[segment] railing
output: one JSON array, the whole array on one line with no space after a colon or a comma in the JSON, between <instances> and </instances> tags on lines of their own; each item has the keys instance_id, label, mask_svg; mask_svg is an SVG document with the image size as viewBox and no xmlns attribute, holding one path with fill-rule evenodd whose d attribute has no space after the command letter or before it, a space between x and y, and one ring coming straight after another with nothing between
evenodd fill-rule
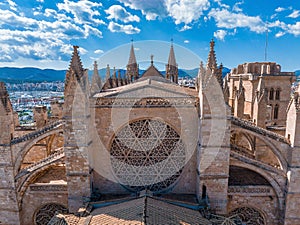
<instances>
[{"instance_id":1,"label":"railing","mask_svg":"<svg viewBox=\"0 0 300 225\"><path fill-rule=\"evenodd\" d=\"M15 144L32 139L33 139L47 132L55 129L61 126L64 123L61 121L57 121L55 122L50 124L33 132L29 133L19 137L15 138L11 140L11 144Z\"/></svg>"},{"instance_id":2,"label":"railing","mask_svg":"<svg viewBox=\"0 0 300 225\"><path fill-rule=\"evenodd\" d=\"M60 148L59 150L47 157L25 168L20 171L15 178L16 180L23 176L36 170L43 167L44 166L56 161L57 160L62 159L60 158L64 157L64 153L63 148Z\"/></svg>"},{"instance_id":3,"label":"railing","mask_svg":"<svg viewBox=\"0 0 300 225\"><path fill-rule=\"evenodd\" d=\"M245 120L232 116L230 116L230 119L232 122L234 124L255 132L262 135L269 137L278 141L283 142L287 144L290 144L289 140L287 139L283 136L276 133L262 128L257 126L253 123L249 121Z\"/></svg>"}]
</instances>

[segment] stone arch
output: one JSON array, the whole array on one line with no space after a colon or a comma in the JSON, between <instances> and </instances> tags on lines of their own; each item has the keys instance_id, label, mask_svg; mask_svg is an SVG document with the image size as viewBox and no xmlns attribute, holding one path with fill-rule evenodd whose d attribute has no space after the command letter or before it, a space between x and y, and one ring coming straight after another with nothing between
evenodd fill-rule
<instances>
[{"instance_id":1,"label":"stone arch","mask_svg":"<svg viewBox=\"0 0 300 225\"><path fill-rule=\"evenodd\" d=\"M139 118L129 122L122 126L114 135L111 141L109 149L110 151L113 172L123 185L134 191L139 191L145 189L155 192L164 191L176 183L185 164L185 146L178 132L168 123L158 118ZM145 169L135 171L135 167L142 167ZM164 173L161 172L163 169Z\"/></svg>"},{"instance_id":2,"label":"stone arch","mask_svg":"<svg viewBox=\"0 0 300 225\"><path fill-rule=\"evenodd\" d=\"M262 169L256 166L238 161L234 160L231 160L230 165L231 166L235 166L248 169L253 171L257 173L266 179L270 184L274 190L276 194L278 201L280 207L283 207L283 201L284 191L280 186L278 181L272 176L266 172Z\"/></svg>"},{"instance_id":3,"label":"stone arch","mask_svg":"<svg viewBox=\"0 0 300 225\"><path fill-rule=\"evenodd\" d=\"M250 205L243 205L241 206L236 208L232 210L229 214L231 216L237 216L237 218L241 219L243 224L248 225L266 225L266 216L264 212L254 206Z\"/></svg>"},{"instance_id":4,"label":"stone arch","mask_svg":"<svg viewBox=\"0 0 300 225\"><path fill-rule=\"evenodd\" d=\"M38 136L34 139L31 140L23 146L21 150L18 153L16 157L16 159L14 165L15 171L16 173L20 170L22 162L24 158L30 149L38 142L45 138L50 136L54 134L57 134L63 132L63 129L57 129L45 133Z\"/></svg>"},{"instance_id":5,"label":"stone arch","mask_svg":"<svg viewBox=\"0 0 300 225\"><path fill-rule=\"evenodd\" d=\"M22 204L23 198L30 184L31 184L41 176L45 171L49 170L54 167L56 167L61 164L61 163L60 159L59 161L42 167L34 171L30 174L26 176L21 180L20 179L20 184L19 182L17 188L19 203L21 208Z\"/></svg>"},{"instance_id":6,"label":"stone arch","mask_svg":"<svg viewBox=\"0 0 300 225\"><path fill-rule=\"evenodd\" d=\"M242 132L237 132L237 130L231 130L231 135L236 135L238 134L243 136L246 140L249 147L249 150L253 151L254 149L254 144L252 139L251 138L249 134Z\"/></svg>"},{"instance_id":7,"label":"stone arch","mask_svg":"<svg viewBox=\"0 0 300 225\"><path fill-rule=\"evenodd\" d=\"M255 137L257 138L266 144L275 156L277 159L279 163L281 168L283 171L287 171L287 161L280 150L269 140L270 139L266 137L261 135L258 133L245 129L237 127L233 127L232 130L234 130L236 132L243 132L250 135ZM263 137L265 138L262 138Z\"/></svg>"},{"instance_id":8,"label":"stone arch","mask_svg":"<svg viewBox=\"0 0 300 225\"><path fill-rule=\"evenodd\" d=\"M68 211L66 206L53 202L48 203L44 204L38 208L35 212L33 217L33 221L34 225L44 225L49 223L53 216L57 213L67 213Z\"/></svg>"}]
</instances>

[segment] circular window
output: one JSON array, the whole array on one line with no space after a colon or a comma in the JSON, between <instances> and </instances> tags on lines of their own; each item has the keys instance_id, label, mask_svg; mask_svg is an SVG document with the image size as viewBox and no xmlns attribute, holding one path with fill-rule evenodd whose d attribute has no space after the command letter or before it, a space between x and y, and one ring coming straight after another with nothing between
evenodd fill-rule
<instances>
[{"instance_id":1,"label":"circular window","mask_svg":"<svg viewBox=\"0 0 300 225\"><path fill-rule=\"evenodd\" d=\"M230 214L230 216L235 216L241 220L243 224L248 225L264 225L266 224L264 218L261 213L257 210L253 208L247 207L243 207L233 210Z\"/></svg>"},{"instance_id":2,"label":"circular window","mask_svg":"<svg viewBox=\"0 0 300 225\"><path fill-rule=\"evenodd\" d=\"M167 188L177 180L185 163L185 147L180 137L174 129L168 125L158 120L150 119L146 119L130 123L123 127L116 135L112 143L110 153L113 171L121 184L133 191L139 191L145 189L147 189L153 192L157 192Z\"/></svg>"},{"instance_id":3,"label":"circular window","mask_svg":"<svg viewBox=\"0 0 300 225\"><path fill-rule=\"evenodd\" d=\"M36 212L35 217L35 224L38 225L44 225L49 223L53 216L57 214L58 213L67 213L67 208L62 205L54 203L50 203L43 206Z\"/></svg>"}]
</instances>

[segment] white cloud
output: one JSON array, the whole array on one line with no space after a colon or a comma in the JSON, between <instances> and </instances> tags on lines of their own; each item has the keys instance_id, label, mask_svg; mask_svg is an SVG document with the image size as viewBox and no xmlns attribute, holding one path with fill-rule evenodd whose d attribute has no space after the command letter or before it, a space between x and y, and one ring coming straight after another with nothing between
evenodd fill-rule
<instances>
[{"instance_id":1,"label":"white cloud","mask_svg":"<svg viewBox=\"0 0 300 225\"><path fill-rule=\"evenodd\" d=\"M192 29L192 27L185 24L180 30L179 28L179 32L180 32Z\"/></svg>"},{"instance_id":2,"label":"white cloud","mask_svg":"<svg viewBox=\"0 0 300 225\"><path fill-rule=\"evenodd\" d=\"M45 1L43 0L37 0L37 2L43 3Z\"/></svg>"},{"instance_id":3,"label":"white cloud","mask_svg":"<svg viewBox=\"0 0 300 225\"><path fill-rule=\"evenodd\" d=\"M125 23L132 22L140 22L140 18L137 16L130 13L126 11L126 9L119 5L113 5L108 9L104 11L108 14L109 14L108 19L113 19L121 21Z\"/></svg>"},{"instance_id":4,"label":"white cloud","mask_svg":"<svg viewBox=\"0 0 300 225\"><path fill-rule=\"evenodd\" d=\"M141 10L142 14L145 15L146 19L149 20L154 20L159 17L159 18L163 18L167 16L168 14L165 7L165 0L118 0L121 2L127 7L128 7L132 8L130 9Z\"/></svg>"},{"instance_id":5,"label":"white cloud","mask_svg":"<svg viewBox=\"0 0 300 225\"><path fill-rule=\"evenodd\" d=\"M281 12L286 10L286 9L282 7L279 7L275 9L275 12Z\"/></svg>"},{"instance_id":6,"label":"white cloud","mask_svg":"<svg viewBox=\"0 0 300 225\"><path fill-rule=\"evenodd\" d=\"M108 26L108 29L112 32L122 32L128 34L135 34L140 32L140 29L136 27L134 27L131 25L122 25L111 21Z\"/></svg>"},{"instance_id":7,"label":"white cloud","mask_svg":"<svg viewBox=\"0 0 300 225\"><path fill-rule=\"evenodd\" d=\"M224 41L225 36L227 35L227 31L223 30L216 30L218 31L214 32L214 37L220 40Z\"/></svg>"},{"instance_id":8,"label":"white cloud","mask_svg":"<svg viewBox=\"0 0 300 225\"><path fill-rule=\"evenodd\" d=\"M88 24L74 24L72 19L62 14L58 14L54 9L46 9L44 13L44 20L39 20L34 18L26 17L24 12L18 14L12 11L0 9L0 56L1 54L0 61L16 61L20 58L30 58L37 61L46 60L69 60L70 54L72 51L72 46L68 43L72 40L86 38L90 35L95 35L102 38L102 34L100 30ZM81 47L81 52L86 52Z\"/></svg>"},{"instance_id":9,"label":"white cloud","mask_svg":"<svg viewBox=\"0 0 300 225\"><path fill-rule=\"evenodd\" d=\"M293 10L293 12L289 15L286 17L293 18L298 18L300 15L300 11L298 10Z\"/></svg>"},{"instance_id":10,"label":"white cloud","mask_svg":"<svg viewBox=\"0 0 300 225\"><path fill-rule=\"evenodd\" d=\"M240 8L240 4L241 5L245 2L239 2L235 3L232 10L236 12L241 12L244 11Z\"/></svg>"},{"instance_id":11,"label":"white cloud","mask_svg":"<svg viewBox=\"0 0 300 225\"><path fill-rule=\"evenodd\" d=\"M189 43L189 40L184 40L184 43L187 44Z\"/></svg>"},{"instance_id":12,"label":"white cloud","mask_svg":"<svg viewBox=\"0 0 300 225\"><path fill-rule=\"evenodd\" d=\"M17 7L16 9L17 5L15 2L11 0L7 0L8 3L11 10L16 11L17 11Z\"/></svg>"},{"instance_id":13,"label":"white cloud","mask_svg":"<svg viewBox=\"0 0 300 225\"><path fill-rule=\"evenodd\" d=\"M98 49L93 52L96 54L100 54L104 53L104 51L100 49Z\"/></svg>"},{"instance_id":14,"label":"white cloud","mask_svg":"<svg viewBox=\"0 0 300 225\"><path fill-rule=\"evenodd\" d=\"M295 24L287 24L286 32L287 31L289 33L294 35L295 36L300 36L300 22L296 22Z\"/></svg>"},{"instance_id":15,"label":"white cloud","mask_svg":"<svg viewBox=\"0 0 300 225\"><path fill-rule=\"evenodd\" d=\"M84 24L88 23L92 24L96 23L97 24L105 24L103 20L100 19L100 14L98 8L102 6L102 4L101 3L97 3L86 0L75 2L67 0L64 0L64 3L58 3L57 6L59 10L64 11L73 15L74 17L74 21L79 24Z\"/></svg>"},{"instance_id":16,"label":"white cloud","mask_svg":"<svg viewBox=\"0 0 300 225\"><path fill-rule=\"evenodd\" d=\"M220 10L218 9L213 9L209 12L209 16L214 18L217 23L217 27L222 28L232 29L235 28L248 28L252 31L259 33L265 32L266 28L264 23L259 16L248 16L242 13L232 13L225 9Z\"/></svg>"},{"instance_id":17,"label":"white cloud","mask_svg":"<svg viewBox=\"0 0 300 225\"><path fill-rule=\"evenodd\" d=\"M166 8L170 16L174 19L175 19L175 24L181 24L179 23L189 24L194 21L199 19L203 14L203 11L207 10L209 8L210 4L208 0L187 0L183 1L171 0L165 0L165 2Z\"/></svg>"},{"instance_id":18,"label":"white cloud","mask_svg":"<svg viewBox=\"0 0 300 225\"><path fill-rule=\"evenodd\" d=\"M286 34L284 33L286 32L281 31L277 33L276 33L275 37L278 38Z\"/></svg>"}]
</instances>

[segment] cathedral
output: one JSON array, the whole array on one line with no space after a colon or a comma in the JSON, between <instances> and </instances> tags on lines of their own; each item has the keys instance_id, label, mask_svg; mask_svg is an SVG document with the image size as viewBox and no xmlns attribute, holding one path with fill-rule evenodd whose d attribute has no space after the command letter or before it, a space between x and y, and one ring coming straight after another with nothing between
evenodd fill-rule
<instances>
[{"instance_id":1,"label":"cathedral","mask_svg":"<svg viewBox=\"0 0 300 225\"><path fill-rule=\"evenodd\" d=\"M60 225L64 224L81 225L116 224L188 224L219 225L223 224L252 225L291 225L300 224L299 206L300 202L300 89L295 84L296 78L294 72L282 72L280 65L273 62L256 62L240 64L224 77L222 73L223 66L217 64L214 42L212 39L206 65L200 62L195 88L178 85L178 67L172 42L164 74L157 69L152 55L147 71L140 72L133 44L130 49L126 72L107 66L105 82L100 78L96 61L92 78L88 79L88 70L83 67L78 50L78 46L74 46L71 62L65 78L64 102L51 102L51 116L45 106L35 106L34 111L35 127L24 127L18 125L18 116L13 109L4 83L0 82L0 225Z\"/></svg>"}]
</instances>

